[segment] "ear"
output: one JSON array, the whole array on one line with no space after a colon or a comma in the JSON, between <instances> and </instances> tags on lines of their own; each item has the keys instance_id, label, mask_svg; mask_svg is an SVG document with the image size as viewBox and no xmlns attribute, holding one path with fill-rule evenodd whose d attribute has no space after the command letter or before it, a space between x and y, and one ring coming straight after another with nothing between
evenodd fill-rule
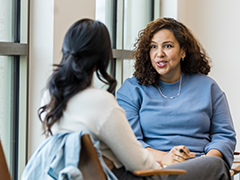
<instances>
[{"instance_id":1,"label":"ear","mask_svg":"<svg viewBox=\"0 0 240 180\"><path fill-rule=\"evenodd\" d=\"M180 50L182 51L181 54L181 58L185 58L186 57L186 53L184 49Z\"/></svg>"}]
</instances>

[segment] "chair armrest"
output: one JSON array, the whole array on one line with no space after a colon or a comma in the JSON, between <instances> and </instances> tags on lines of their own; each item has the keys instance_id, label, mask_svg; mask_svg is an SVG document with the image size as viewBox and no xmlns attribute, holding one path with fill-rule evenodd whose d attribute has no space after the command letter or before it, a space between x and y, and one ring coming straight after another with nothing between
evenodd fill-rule
<instances>
[{"instance_id":1,"label":"chair armrest","mask_svg":"<svg viewBox=\"0 0 240 180\"><path fill-rule=\"evenodd\" d=\"M133 174L140 176L144 176L157 175L171 175L184 174L188 171L185 170L177 169L151 169L147 170L138 170L133 172Z\"/></svg>"},{"instance_id":2,"label":"chair armrest","mask_svg":"<svg viewBox=\"0 0 240 180\"><path fill-rule=\"evenodd\" d=\"M240 153L240 152L235 151L234 154L234 159L233 163L240 163L240 155L239 157Z\"/></svg>"},{"instance_id":3,"label":"chair armrest","mask_svg":"<svg viewBox=\"0 0 240 180\"><path fill-rule=\"evenodd\" d=\"M235 172L240 172L240 164L238 163L237 162L235 166L233 165L231 169L232 170Z\"/></svg>"},{"instance_id":4,"label":"chair armrest","mask_svg":"<svg viewBox=\"0 0 240 180\"><path fill-rule=\"evenodd\" d=\"M235 155L239 155L240 153L240 152L235 151L234 154Z\"/></svg>"}]
</instances>

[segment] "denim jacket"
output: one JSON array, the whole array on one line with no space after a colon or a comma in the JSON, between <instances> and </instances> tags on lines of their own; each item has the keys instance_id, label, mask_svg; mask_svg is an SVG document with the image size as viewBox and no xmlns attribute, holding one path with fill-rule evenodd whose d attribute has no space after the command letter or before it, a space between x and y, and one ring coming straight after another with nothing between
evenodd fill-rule
<instances>
[{"instance_id":1,"label":"denim jacket","mask_svg":"<svg viewBox=\"0 0 240 180\"><path fill-rule=\"evenodd\" d=\"M39 147L34 153L28 162L24 170L22 175L21 180L42 180L47 179L48 175L55 180L83 180L83 176L78 168L79 157L81 148L81 137L85 132L75 132L73 133L61 133L48 137ZM114 174L109 170L107 166L104 162L99 148L99 141L91 139L99 157L101 163L106 174L108 180L117 180Z\"/></svg>"}]
</instances>

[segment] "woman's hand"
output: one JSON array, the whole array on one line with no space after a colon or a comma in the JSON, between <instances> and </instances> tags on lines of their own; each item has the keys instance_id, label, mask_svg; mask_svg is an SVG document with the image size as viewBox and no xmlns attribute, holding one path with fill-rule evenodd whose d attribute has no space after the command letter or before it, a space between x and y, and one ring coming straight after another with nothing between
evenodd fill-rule
<instances>
[{"instance_id":1,"label":"woman's hand","mask_svg":"<svg viewBox=\"0 0 240 180\"><path fill-rule=\"evenodd\" d=\"M165 154L165 155L162 160L162 164L165 165L169 165L174 164L185 161L188 159L186 158L191 158L196 156L196 154L192 152L191 152L183 145L179 145L181 146L176 146L171 149L169 153Z\"/></svg>"},{"instance_id":2,"label":"woman's hand","mask_svg":"<svg viewBox=\"0 0 240 180\"><path fill-rule=\"evenodd\" d=\"M165 165L169 165L174 164L185 161L188 158L195 157L196 155L196 154L189 151L184 145L179 145L181 146L176 146L171 149L169 153L162 151L157 150L149 147L146 148L154 157L157 162L161 162L161 164Z\"/></svg>"}]
</instances>

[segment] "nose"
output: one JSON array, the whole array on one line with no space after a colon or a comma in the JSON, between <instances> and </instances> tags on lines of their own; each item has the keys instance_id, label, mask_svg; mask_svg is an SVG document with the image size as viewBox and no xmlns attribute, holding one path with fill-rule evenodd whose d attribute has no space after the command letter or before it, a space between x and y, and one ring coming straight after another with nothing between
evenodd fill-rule
<instances>
[{"instance_id":1,"label":"nose","mask_svg":"<svg viewBox=\"0 0 240 180\"><path fill-rule=\"evenodd\" d=\"M164 49L160 47L159 47L157 51L157 56L160 57L164 57L165 55Z\"/></svg>"}]
</instances>

